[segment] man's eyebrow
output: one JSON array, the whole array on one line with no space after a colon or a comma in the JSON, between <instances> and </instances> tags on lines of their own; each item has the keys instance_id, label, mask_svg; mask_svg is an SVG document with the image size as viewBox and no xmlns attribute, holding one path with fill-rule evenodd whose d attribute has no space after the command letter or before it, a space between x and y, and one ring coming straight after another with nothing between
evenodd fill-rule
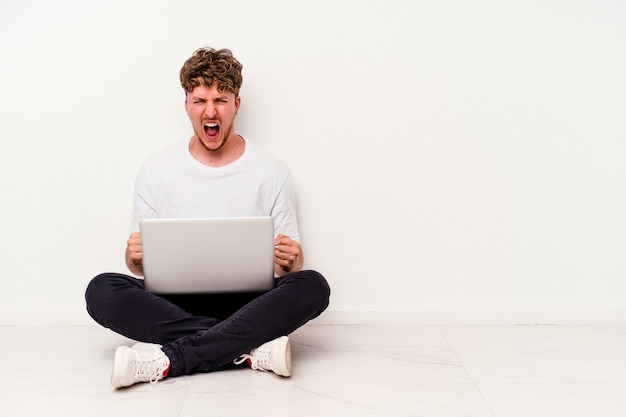
<instances>
[{"instance_id":1,"label":"man's eyebrow","mask_svg":"<svg viewBox=\"0 0 626 417\"><path fill-rule=\"evenodd\" d=\"M202 101L204 102L209 100L213 101L220 100L228 100L229 98L227 94L221 94L211 98L207 98L202 96L198 96L194 97L195 96L190 97L190 100L195 101Z\"/></svg>"}]
</instances>

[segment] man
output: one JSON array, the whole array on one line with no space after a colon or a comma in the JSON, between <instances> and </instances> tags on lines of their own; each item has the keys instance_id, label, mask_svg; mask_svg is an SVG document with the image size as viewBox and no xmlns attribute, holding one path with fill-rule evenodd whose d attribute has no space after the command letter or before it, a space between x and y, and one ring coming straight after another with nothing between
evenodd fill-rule
<instances>
[{"instance_id":1,"label":"man","mask_svg":"<svg viewBox=\"0 0 626 417\"><path fill-rule=\"evenodd\" d=\"M229 50L205 48L196 51L185 63L180 72L180 81L186 93L185 108L193 129L192 137L156 153L145 161L136 179L132 232L127 242L126 263L132 274L143 276L142 252L139 220L145 218L273 216L275 224L275 273L277 277L274 289L263 293L174 295L156 295L145 290L143 280L122 274L110 273L98 275L90 282L85 294L88 313L100 324L127 337L140 341L132 347L120 346L115 353L111 382L114 387L126 387L138 382L156 382L164 378L200 372L209 372L231 366L242 365L287 377L291 375L291 356L288 334L323 312L328 305L330 290L325 279L318 272L302 270L304 257L299 240L294 194L289 170L285 165L252 142L236 133L235 119L241 103L239 92L242 83L241 66Z\"/></svg>"}]
</instances>

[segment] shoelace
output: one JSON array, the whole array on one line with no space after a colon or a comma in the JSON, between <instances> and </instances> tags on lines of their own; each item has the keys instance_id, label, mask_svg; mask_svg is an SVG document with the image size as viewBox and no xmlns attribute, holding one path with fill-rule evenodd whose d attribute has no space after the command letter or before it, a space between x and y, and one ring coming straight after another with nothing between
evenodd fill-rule
<instances>
[{"instance_id":1,"label":"shoelace","mask_svg":"<svg viewBox=\"0 0 626 417\"><path fill-rule=\"evenodd\" d=\"M135 378L150 377L149 382L153 384L163 378L163 373L168 369L169 365L167 359L164 355L156 354L149 354L141 352L137 352Z\"/></svg>"},{"instance_id":2,"label":"shoelace","mask_svg":"<svg viewBox=\"0 0 626 417\"><path fill-rule=\"evenodd\" d=\"M270 354L269 350L262 350L256 349L251 352L251 354L244 354L234 361L237 366L248 359L252 370L258 370L266 372L271 369Z\"/></svg>"}]
</instances>

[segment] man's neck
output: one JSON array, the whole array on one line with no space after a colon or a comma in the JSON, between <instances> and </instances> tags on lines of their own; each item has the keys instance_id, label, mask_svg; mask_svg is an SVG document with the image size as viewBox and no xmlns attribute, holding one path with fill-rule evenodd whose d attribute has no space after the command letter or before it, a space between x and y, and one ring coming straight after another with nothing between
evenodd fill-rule
<instances>
[{"instance_id":1,"label":"man's neck","mask_svg":"<svg viewBox=\"0 0 626 417\"><path fill-rule=\"evenodd\" d=\"M194 159L195 159L202 164L212 167L219 167L227 165L237 160L243 155L246 144L244 139L239 135L236 134L229 138L221 149L213 151L206 149L196 136L192 137L189 144L189 150Z\"/></svg>"}]
</instances>

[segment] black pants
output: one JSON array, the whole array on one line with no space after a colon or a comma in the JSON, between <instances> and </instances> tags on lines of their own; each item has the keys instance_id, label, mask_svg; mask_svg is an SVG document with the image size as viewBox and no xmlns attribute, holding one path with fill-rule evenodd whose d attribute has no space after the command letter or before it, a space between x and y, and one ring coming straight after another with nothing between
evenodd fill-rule
<instances>
[{"instance_id":1,"label":"black pants","mask_svg":"<svg viewBox=\"0 0 626 417\"><path fill-rule=\"evenodd\" d=\"M229 364L243 353L247 353L266 342L290 333L322 313L328 306L330 289L324 277L315 271L300 271L277 279L275 288L264 293L173 295L168 296L156 295L145 290L143 281L123 274L107 273L96 276L89 284L85 294L88 312L96 322L122 335L140 341L161 344L171 363L170 377L198 372L210 372Z\"/></svg>"}]
</instances>

